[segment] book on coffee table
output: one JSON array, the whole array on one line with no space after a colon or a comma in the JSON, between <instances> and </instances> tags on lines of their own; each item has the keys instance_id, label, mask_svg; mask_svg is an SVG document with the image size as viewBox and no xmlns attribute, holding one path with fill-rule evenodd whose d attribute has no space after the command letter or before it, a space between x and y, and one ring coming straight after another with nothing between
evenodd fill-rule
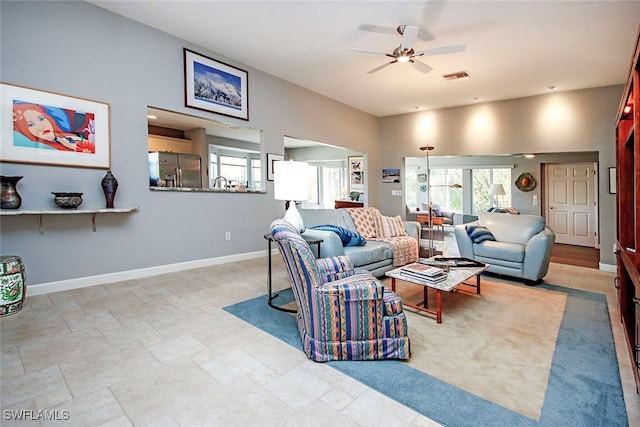
<instances>
[{"instance_id":1,"label":"book on coffee table","mask_svg":"<svg viewBox=\"0 0 640 427\"><path fill-rule=\"evenodd\" d=\"M415 263L402 267L402 270L405 271L431 277L440 275L446 272L441 268L424 264L418 263Z\"/></svg>"},{"instance_id":2,"label":"book on coffee table","mask_svg":"<svg viewBox=\"0 0 640 427\"><path fill-rule=\"evenodd\" d=\"M413 273L406 271L401 271L400 274L401 276L416 282L427 284L435 284L443 282L447 280L447 274L445 273L439 276L433 276L431 277Z\"/></svg>"},{"instance_id":3,"label":"book on coffee table","mask_svg":"<svg viewBox=\"0 0 640 427\"><path fill-rule=\"evenodd\" d=\"M432 284L439 283L446 280L447 276L447 272L443 269L422 264L415 263L402 267L400 270L400 274L413 279Z\"/></svg>"}]
</instances>

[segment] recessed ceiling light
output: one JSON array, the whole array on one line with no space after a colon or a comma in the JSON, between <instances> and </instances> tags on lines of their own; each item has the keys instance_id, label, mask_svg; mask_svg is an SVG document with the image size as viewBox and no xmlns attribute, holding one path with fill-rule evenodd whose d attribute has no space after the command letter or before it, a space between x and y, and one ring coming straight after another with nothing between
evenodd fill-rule
<instances>
[{"instance_id":1,"label":"recessed ceiling light","mask_svg":"<svg viewBox=\"0 0 640 427\"><path fill-rule=\"evenodd\" d=\"M478 101L479 99L479 97L473 97L472 100L474 101Z\"/></svg>"},{"instance_id":2,"label":"recessed ceiling light","mask_svg":"<svg viewBox=\"0 0 640 427\"><path fill-rule=\"evenodd\" d=\"M157 116L153 115L147 115L147 118L150 119L154 120L157 119Z\"/></svg>"},{"instance_id":3,"label":"recessed ceiling light","mask_svg":"<svg viewBox=\"0 0 640 427\"><path fill-rule=\"evenodd\" d=\"M554 90L556 87L555 85L551 85L547 87L549 91L550 90Z\"/></svg>"},{"instance_id":4,"label":"recessed ceiling light","mask_svg":"<svg viewBox=\"0 0 640 427\"><path fill-rule=\"evenodd\" d=\"M528 159L535 158L535 154L524 154L524 157Z\"/></svg>"}]
</instances>

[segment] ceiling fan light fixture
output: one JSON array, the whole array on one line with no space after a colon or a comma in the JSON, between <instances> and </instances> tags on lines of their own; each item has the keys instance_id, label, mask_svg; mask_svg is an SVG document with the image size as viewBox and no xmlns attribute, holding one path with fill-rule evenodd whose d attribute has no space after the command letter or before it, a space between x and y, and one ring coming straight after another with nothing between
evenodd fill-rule
<instances>
[{"instance_id":1,"label":"ceiling fan light fixture","mask_svg":"<svg viewBox=\"0 0 640 427\"><path fill-rule=\"evenodd\" d=\"M410 61L410 56L403 55L397 58L397 60L398 62L405 63Z\"/></svg>"}]
</instances>

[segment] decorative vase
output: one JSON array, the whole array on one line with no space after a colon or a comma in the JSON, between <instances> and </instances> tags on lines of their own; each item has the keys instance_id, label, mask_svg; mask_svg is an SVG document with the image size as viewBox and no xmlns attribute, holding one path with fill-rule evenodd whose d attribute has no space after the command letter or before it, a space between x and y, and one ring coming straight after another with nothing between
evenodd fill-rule
<instances>
[{"instance_id":1,"label":"decorative vase","mask_svg":"<svg viewBox=\"0 0 640 427\"><path fill-rule=\"evenodd\" d=\"M26 278L24 265L20 257L10 255L8 256L0 256L0 317L14 314L21 310L26 292Z\"/></svg>"},{"instance_id":2,"label":"decorative vase","mask_svg":"<svg viewBox=\"0 0 640 427\"><path fill-rule=\"evenodd\" d=\"M111 170L108 170L104 178L102 179L101 184L105 196L106 202L106 208L114 208L114 202L115 196L118 186L118 182L114 176L112 175Z\"/></svg>"},{"instance_id":3,"label":"decorative vase","mask_svg":"<svg viewBox=\"0 0 640 427\"><path fill-rule=\"evenodd\" d=\"M0 207L2 209L16 209L20 208L22 200L21 196L17 193L16 185L19 180L23 178L22 176L0 176L1 193L0 194L1 198Z\"/></svg>"}]
</instances>

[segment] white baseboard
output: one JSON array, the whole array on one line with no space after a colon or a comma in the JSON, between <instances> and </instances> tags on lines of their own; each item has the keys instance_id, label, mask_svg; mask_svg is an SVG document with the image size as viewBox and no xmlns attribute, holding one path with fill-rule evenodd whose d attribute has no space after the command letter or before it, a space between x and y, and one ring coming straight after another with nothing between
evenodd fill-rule
<instances>
[{"instance_id":1,"label":"white baseboard","mask_svg":"<svg viewBox=\"0 0 640 427\"><path fill-rule=\"evenodd\" d=\"M163 274L198 268L263 257L267 255L267 251L257 251L246 253L198 260L125 271L58 281L29 285L27 287L27 296L41 295L56 292L122 281L143 278Z\"/></svg>"},{"instance_id":2,"label":"white baseboard","mask_svg":"<svg viewBox=\"0 0 640 427\"><path fill-rule=\"evenodd\" d=\"M615 265L600 263L599 264L599 270L615 273L617 272L617 266Z\"/></svg>"}]
</instances>

